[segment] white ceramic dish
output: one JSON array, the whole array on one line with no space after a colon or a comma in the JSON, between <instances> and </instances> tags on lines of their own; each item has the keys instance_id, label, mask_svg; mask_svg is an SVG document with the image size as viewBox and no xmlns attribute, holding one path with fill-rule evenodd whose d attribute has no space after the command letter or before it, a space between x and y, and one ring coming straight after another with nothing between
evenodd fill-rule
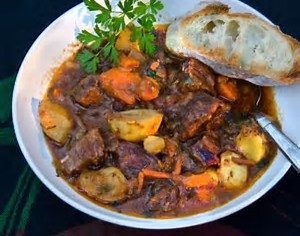
<instances>
[{"instance_id":1,"label":"white ceramic dish","mask_svg":"<svg viewBox=\"0 0 300 236\"><path fill-rule=\"evenodd\" d=\"M49 81L51 68L61 62L69 53L63 50L74 41L78 30L90 22L90 17L83 4L79 4L65 13L51 24L37 39L28 52L20 68L15 85L13 97L13 119L16 135L21 149L29 165L42 182L55 194L64 201L81 211L100 219L121 225L139 228L158 229L165 229L185 227L209 222L229 215L247 206L262 196L281 179L290 167L289 163L280 152L266 173L246 192L232 201L220 207L207 212L191 216L171 219L152 219L138 218L117 213L98 206L75 192L62 179L57 177L51 162L51 157L44 139L38 119L38 103L45 92ZM297 120L300 115L300 84L294 86L276 89L276 100L280 109L280 116L284 130L299 146L300 142L300 127ZM168 20L183 15L188 11L196 9L201 0L163 0L165 8L161 13L163 19ZM266 20L264 16L248 6L236 0L222 0L231 6L233 11L251 12Z\"/></svg>"}]
</instances>

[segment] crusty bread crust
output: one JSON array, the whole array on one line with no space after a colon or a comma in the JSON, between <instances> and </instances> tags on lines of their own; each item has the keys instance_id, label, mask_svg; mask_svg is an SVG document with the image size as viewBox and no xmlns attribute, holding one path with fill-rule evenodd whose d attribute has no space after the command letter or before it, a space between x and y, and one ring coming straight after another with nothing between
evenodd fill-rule
<instances>
[{"instance_id":1,"label":"crusty bread crust","mask_svg":"<svg viewBox=\"0 0 300 236\"><path fill-rule=\"evenodd\" d=\"M175 54L187 57L193 57L212 67L216 72L233 78L244 79L256 84L264 86L287 85L291 84L300 78L300 45L298 41L289 36L284 34L280 31L279 27L271 25L252 14L248 13L230 13L228 5L220 4L213 4L207 6L203 9L182 18L172 23L167 30L167 35L166 44L168 49ZM292 57L290 64L280 71L274 69L270 69L266 64L252 62L249 68L245 68L241 65L242 57L241 59L242 53L236 53L227 57L226 52L227 48L214 48L212 51L203 46L196 47L193 39L184 33L186 28L194 22L207 16L216 16L222 19L236 20L242 22L243 20L247 21L251 21L251 24L256 24L269 30L279 38L286 45L290 48Z\"/></svg>"}]
</instances>

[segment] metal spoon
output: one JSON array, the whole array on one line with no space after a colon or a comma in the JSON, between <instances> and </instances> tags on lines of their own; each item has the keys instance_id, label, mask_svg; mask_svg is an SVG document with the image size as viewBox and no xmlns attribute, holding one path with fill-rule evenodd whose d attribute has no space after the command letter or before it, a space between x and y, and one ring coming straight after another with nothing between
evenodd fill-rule
<instances>
[{"instance_id":1,"label":"metal spoon","mask_svg":"<svg viewBox=\"0 0 300 236\"><path fill-rule=\"evenodd\" d=\"M264 131L270 135L270 136L275 142L283 153L291 163L298 173L300 173L300 148L290 139L265 115L259 112L254 112L254 116L259 125L263 128ZM257 107L261 98L261 90L259 87L259 94L256 103Z\"/></svg>"}]
</instances>

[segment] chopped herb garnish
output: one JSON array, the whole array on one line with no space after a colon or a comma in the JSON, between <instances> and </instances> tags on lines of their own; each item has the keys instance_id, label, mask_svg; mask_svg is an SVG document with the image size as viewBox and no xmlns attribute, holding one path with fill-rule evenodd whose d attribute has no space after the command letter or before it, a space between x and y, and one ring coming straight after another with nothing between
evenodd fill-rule
<instances>
[{"instance_id":1,"label":"chopped herb garnish","mask_svg":"<svg viewBox=\"0 0 300 236\"><path fill-rule=\"evenodd\" d=\"M156 74L156 72L152 70L148 69L150 70L147 70L147 74L146 72L147 76L154 78L155 78Z\"/></svg>"}]
</instances>

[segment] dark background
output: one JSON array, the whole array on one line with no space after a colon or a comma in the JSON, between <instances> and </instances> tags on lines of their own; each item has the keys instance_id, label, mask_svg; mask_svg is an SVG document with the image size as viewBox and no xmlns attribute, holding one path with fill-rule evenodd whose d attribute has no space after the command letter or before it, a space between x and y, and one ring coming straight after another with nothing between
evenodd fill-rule
<instances>
[{"instance_id":1,"label":"dark background","mask_svg":"<svg viewBox=\"0 0 300 236\"><path fill-rule=\"evenodd\" d=\"M291 168L284 178L275 187L259 200L250 206L230 216L211 224L180 230L164 232L169 235L200 234L204 228L207 234L226 235L214 231L219 227L229 229L230 235L234 235L235 229L247 235L300 235L300 205L299 176ZM54 20L63 13L81 1L77 0L13 0L8 1L1 1L0 8L0 79L16 74L21 63L28 49L40 33ZM53 235L75 226L93 222L89 227L100 229L99 234L112 235L137 235L143 233L143 235L151 235L159 232L137 230L133 230L105 223L99 223L92 218L72 208L63 202L43 186L33 207L30 221L26 229L27 235ZM300 4L299 0L245 0L243 1L261 12L276 24L281 26L282 30L300 40L300 17L299 10ZM15 184L21 170L26 164L18 148L0 148L0 174L0 205L8 200L10 193L1 186L8 183Z\"/></svg>"}]
</instances>

